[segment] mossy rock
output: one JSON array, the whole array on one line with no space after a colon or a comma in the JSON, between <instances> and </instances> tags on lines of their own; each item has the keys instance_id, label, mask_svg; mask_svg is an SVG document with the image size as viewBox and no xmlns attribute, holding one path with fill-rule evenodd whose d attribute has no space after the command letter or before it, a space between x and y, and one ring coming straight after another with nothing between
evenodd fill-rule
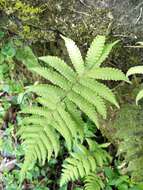
<instances>
[{"instance_id":1,"label":"mossy rock","mask_svg":"<svg viewBox=\"0 0 143 190\"><path fill-rule=\"evenodd\" d=\"M63 34L68 37L73 39L77 43L81 50L84 55L94 37L98 34L108 35L110 41L117 39L121 40L120 44L116 46L106 63L109 65L108 66L112 65L121 69L126 72L129 67L140 64L143 58L142 52L143 50L134 48L126 47L127 46L135 45L136 42L142 40L143 32L142 25L143 21L142 10L142 5L143 5L141 0L131 0L127 1L121 0L122 1L112 0L59 0L33 0L29 1L25 0L18 0L27 6L35 8L40 7L41 11L35 14L34 14L32 18L28 14L26 20L23 20L22 17L21 12L14 9L10 13L10 3L9 6L4 8L0 7L1 13L1 18L0 27L7 31L9 36L18 36L24 40L27 44L32 45L34 51L38 56L50 54L51 55L56 55L68 60L66 51L63 43L61 39L59 34ZM15 2L17 2L13 0L13 7ZM11 0L6 0L4 1L8 2Z\"/></svg>"}]
</instances>

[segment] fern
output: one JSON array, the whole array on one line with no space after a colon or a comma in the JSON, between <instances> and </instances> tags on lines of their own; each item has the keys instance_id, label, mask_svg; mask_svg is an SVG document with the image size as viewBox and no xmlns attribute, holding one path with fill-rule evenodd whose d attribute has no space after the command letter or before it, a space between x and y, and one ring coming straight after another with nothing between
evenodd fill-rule
<instances>
[{"instance_id":1,"label":"fern","mask_svg":"<svg viewBox=\"0 0 143 190\"><path fill-rule=\"evenodd\" d=\"M84 190L96 190L94 189L99 190L104 189L104 184L101 179L101 178L96 175L95 173L93 173L89 174L89 175L85 177L84 184Z\"/></svg>"},{"instance_id":2,"label":"fern","mask_svg":"<svg viewBox=\"0 0 143 190\"><path fill-rule=\"evenodd\" d=\"M133 180L137 182L139 181L143 181L143 140L142 142L143 136L143 114L142 110L143 109L138 106L133 105L129 105L127 104L122 107L120 111L117 115L115 120L113 124L114 128L115 126L117 131L115 138L119 141L118 155L122 155L124 158L123 162L126 167L126 169L124 166L124 173L125 171L131 174Z\"/></svg>"},{"instance_id":3,"label":"fern","mask_svg":"<svg viewBox=\"0 0 143 190\"><path fill-rule=\"evenodd\" d=\"M104 46L104 36L97 36L88 51L85 62L84 61L78 48L72 40L64 37L65 42L73 67L68 66L64 61L57 57L49 56L40 57L39 59L45 63L45 67L35 65L28 67L30 70L35 72L51 82L53 84L39 84L28 87L27 92L32 92L37 94L38 98L36 99L37 105L24 108L21 112L27 115L23 118L22 126L19 132L21 139L25 141L26 150L25 157L25 163L22 170L22 177L28 167L28 163L30 164L32 160L38 160L44 164L47 157L49 161L52 156L58 154L60 145L59 136L60 135L65 139L66 145L69 151L71 151L74 144L83 142L84 138L83 123L81 116L81 112L85 113L89 118L99 129L98 114L102 115L105 119L107 114L105 102L107 100L118 107L118 104L112 91L105 85L97 81L98 79L105 80L121 80L128 81L128 79L119 69L105 68L99 68L101 62L105 60L109 53L113 44L108 44ZM94 48L96 51L96 60L94 57ZM95 69L96 64L98 64L98 68ZM91 165L87 167L92 170ZM100 50L98 52L98 46Z\"/></svg>"},{"instance_id":4,"label":"fern","mask_svg":"<svg viewBox=\"0 0 143 190\"><path fill-rule=\"evenodd\" d=\"M86 59L86 63L89 68L93 66L94 64L94 66L97 65L97 61L98 62L100 57L101 57L103 50L105 46L104 47L105 43L105 39L106 40L105 36L97 36L93 41L87 53Z\"/></svg>"},{"instance_id":5,"label":"fern","mask_svg":"<svg viewBox=\"0 0 143 190\"><path fill-rule=\"evenodd\" d=\"M91 183L96 184L96 181L92 182L91 176L93 176L92 174L93 172L97 179L97 174L96 174L99 168L101 169L105 163L107 164L110 159L110 156L104 150L100 148L98 144L93 141L89 139L88 138L89 149L86 148L82 145L78 145L76 148L76 152L72 152L70 153L70 157L66 158L63 165L62 174L60 184L62 186L70 181L74 181L80 179L85 179L85 183L86 183L85 187L87 187L84 189L88 189L90 185L87 183ZM96 185L99 186L100 186L100 184ZM89 180L90 178L90 182Z\"/></svg>"},{"instance_id":6,"label":"fern","mask_svg":"<svg viewBox=\"0 0 143 190\"><path fill-rule=\"evenodd\" d=\"M128 76L135 74L143 74L143 66L137 66L130 68L127 73L127 77ZM136 104L138 104L139 100L141 100L143 97L143 90L141 90L137 95L136 100Z\"/></svg>"}]
</instances>

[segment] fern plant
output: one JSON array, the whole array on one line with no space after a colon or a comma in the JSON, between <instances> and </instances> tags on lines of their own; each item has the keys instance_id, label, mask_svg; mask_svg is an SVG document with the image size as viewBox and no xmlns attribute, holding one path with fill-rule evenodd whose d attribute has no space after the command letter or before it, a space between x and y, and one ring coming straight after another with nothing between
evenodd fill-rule
<instances>
[{"instance_id":1,"label":"fern plant","mask_svg":"<svg viewBox=\"0 0 143 190\"><path fill-rule=\"evenodd\" d=\"M89 149L86 148L82 145L78 145L76 148L76 152L72 152L70 153L70 157L66 158L63 165L61 180L60 185L62 186L70 181L74 181L80 179L84 179L85 185L85 190L92 190L96 188L96 189L100 189L104 187L104 185L100 178L99 176L98 178L97 172L101 172L101 169L105 163L107 164L111 158L110 157L107 153L107 152L102 149L96 142L91 140L92 139L88 139L87 141L89 145ZM99 169L100 167L100 171Z\"/></svg>"},{"instance_id":2,"label":"fern plant","mask_svg":"<svg viewBox=\"0 0 143 190\"><path fill-rule=\"evenodd\" d=\"M137 66L130 68L127 73L127 77L128 76L135 74L143 74L143 66ZM136 104L138 104L139 100L141 100L143 97L143 90L139 90L141 91L137 94L136 100Z\"/></svg>"},{"instance_id":3,"label":"fern plant","mask_svg":"<svg viewBox=\"0 0 143 190\"><path fill-rule=\"evenodd\" d=\"M69 151L72 150L73 145L77 143L82 143L84 139L83 123L81 115L81 112L88 116L91 121L99 128L98 118L97 114L101 114L105 119L107 114L105 103L106 100L119 107L113 92L105 85L97 80L122 80L128 82L128 78L118 69L107 67L101 67L101 65L108 56L112 48L118 41L109 44L105 44L105 36L97 36L93 41L87 53L87 55L84 61L79 50L74 41L62 36L69 54L73 67L71 67L58 57L52 56L48 56L40 57L39 60L45 63L45 67L41 66L35 66L28 68L32 71L38 74L52 83L46 84L39 84L28 87L27 92L32 92L37 94L36 102L37 104L23 108L21 113L26 114L22 121L22 125L19 132L24 145L26 146L25 159L21 172L22 176L26 172L31 161L36 160L44 164L47 158L50 160L53 154L57 156L60 149L59 135L65 139L66 145Z\"/></svg>"},{"instance_id":4,"label":"fern plant","mask_svg":"<svg viewBox=\"0 0 143 190\"><path fill-rule=\"evenodd\" d=\"M98 175L94 173L90 173L89 175L85 177L84 184L84 189L87 190L95 190L96 187L96 190L99 190L104 189L104 184L101 178L97 176Z\"/></svg>"}]
</instances>

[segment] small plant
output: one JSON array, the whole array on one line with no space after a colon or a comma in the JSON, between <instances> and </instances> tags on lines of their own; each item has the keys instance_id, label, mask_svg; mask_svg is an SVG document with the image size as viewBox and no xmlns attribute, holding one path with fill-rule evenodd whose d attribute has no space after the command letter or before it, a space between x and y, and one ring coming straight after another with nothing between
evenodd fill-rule
<instances>
[{"instance_id":1,"label":"small plant","mask_svg":"<svg viewBox=\"0 0 143 190\"><path fill-rule=\"evenodd\" d=\"M40 57L39 60L44 62L45 66L33 66L29 67L30 70L35 72L51 82L50 84L38 84L28 87L26 92L33 92L37 94L36 100L32 106L26 106L22 109L21 113L25 115L21 124L22 125L18 133L21 137L25 146L25 160L21 172L21 180L23 180L24 176L28 169L31 162L38 160L40 164L45 164L46 160L50 160L54 155L56 158L61 148L60 142L60 135L64 138L66 144L65 145L69 152L73 152L75 147L79 147L85 140L86 135L83 129L84 124L81 113L83 112L99 129L98 114L106 118L107 113L105 103L106 100L118 107L119 106L112 91L105 85L97 80L113 80L118 81L122 80L128 82L128 78L118 69L106 67L101 67L101 65L108 56L112 48L118 41L109 44L105 44L105 36L97 36L93 41L88 51L84 61L78 48L72 40L62 36L64 40L73 66L71 67L58 57L50 56ZM84 167L84 159L82 162L82 155L75 153L71 154L72 158L67 159L71 165L70 168L72 168L74 159L79 161L82 171ZM96 166L96 154L94 158L89 152L89 157L92 158L94 165L86 165L87 173L81 173L82 177L90 175L90 172L94 171ZM79 175L76 168L67 179L61 181L61 185L70 180L77 179ZM20 59L26 64L24 56L20 55ZM90 180L90 176L86 180L89 184ZM88 154L89 151L85 149L85 154ZM98 159L102 162L101 158ZM88 190L88 184L86 188ZM87 160L85 160L86 164Z\"/></svg>"},{"instance_id":2,"label":"small plant","mask_svg":"<svg viewBox=\"0 0 143 190\"><path fill-rule=\"evenodd\" d=\"M103 182L102 181L98 176L97 173L102 171L101 168L102 168L104 164L108 164L111 159L107 152L102 149L96 142L89 139L87 141L89 146L89 150L84 147L85 146L79 145L77 146L75 151L70 153L71 156L65 159L63 166L61 181L61 183L60 185L62 186L68 182L70 181L74 181L80 179L86 179L84 180L85 184L85 189L90 189L90 186L95 187L98 189L102 189L104 186Z\"/></svg>"}]
</instances>

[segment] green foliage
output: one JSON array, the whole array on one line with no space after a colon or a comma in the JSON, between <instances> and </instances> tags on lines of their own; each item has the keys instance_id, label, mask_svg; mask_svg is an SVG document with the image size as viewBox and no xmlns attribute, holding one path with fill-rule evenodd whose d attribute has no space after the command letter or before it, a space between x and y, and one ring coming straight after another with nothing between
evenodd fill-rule
<instances>
[{"instance_id":1,"label":"green foliage","mask_svg":"<svg viewBox=\"0 0 143 190\"><path fill-rule=\"evenodd\" d=\"M119 168L118 170L118 166L115 166L114 169L110 168L111 167L106 167L104 168L104 172L106 180L105 185L105 190L111 190L115 188L119 190L131 190L132 188L132 187L136 189L135 187L137 186L131 181L131 180L128 175L121 174ZM137 189L139 190L138 187Z\"/></svg>"},{"instance_id":2,"label":"green foliage","mask_svg":"<svg viewBox=\"0 0 143 190\"><path fill-rule=\"evenodd\" d=\"M98 144L93 141L88 139L87 141L89 145L89 150L84 147L85 146L79 145L76 147L76 151L70 153L70 157L66 158L63 165L61 181L60 185L62 186L68 182L70 181L74 181L79 179L86 178L85 181L86 185L85 185L87 190L90 186L89 183L92 183L91 180L93 176L92 173L96 174L97 171L98 173L99 168L101 169L105 163L107 164L110 159L110 157L105 151L100 148ZM96 175L93 179L94 180L96 176L98 182L98 178ZM96 182L95 180L94 184L96 184ZM100 185L97 183L98 185L96 186Z\"/></svg>"},{"instance_id":3,"label":"green foliage","mask_svg":"<svg viewBox=\"0 0 143 190\"><path fill-rule=\"evenodd\" d=\"M29 184L29 188L35 190L51 190L47 187L46 186L50 183L50 179L47 179L49 178L45 176L46 174L43 175L41 168L36 166L34 168L32 164L31 166L31 170L27 172L26 176L26 180L27 180ZM15 169L11 171L12 172L4 171L3 174L2 179L4 187L7 189L5 190L21 190L21 187L19 187L19 169ZM39 179L41 176L44 180L39 181ZM23 185L22 189L26 189L27 187Z\"/></svg>"},{"instance_id":4,"label":"green foliage","mask_svg":"<svg viewBox=\"0 0 143 190\"><path fill-rule=\"evenodd\" d=\"M66 190L69 188L68 181L71 184L74 190L92 190L96 188L98 190L102 189L109 190L115 189L120 190L141 190L143 187L142 183L135 184L135 182L142 181L143 177L142 172L142 122L142 115L140 107L132 106L128 106L125 108L121 108L121 113L117 115L117 119L113 124L116 128L118 132L115 138L119 140L119 149L118 153L119 159L124 158L123 163L117 166L123 172L127 172L126 176L122 174L118 170L113 169L110 165L111 158L106 151L109 143L99 145L94 139L100 137L95 137L95 132L99 130L94 127L100 127L98 124L98 114L106 118L107 113L105 104L106 100L118 107L119 106L112 91L104 84L100 80L123 80L128 82L128 80L122 72L114 68L102 67L101 63L107 58L112 48L118 41L109 44L105 44L105 36L97 36L93 41L84 60L79 50L73 41L62 36L65 42L72 63L71 67L58 57L50 56L39 57L40 63L28 46L18 45L18 41L14 39L3 41L4 33L0 31L1 47L0 59L1 72L1 82L5 84L1 88L1 92L7 92L6 96L2 97L0 112L1 123L3 123L3 119L8 109L13 105L19 104L22 108L21 115L16 118L22 126L17 134L21 134L22 143L20 146L15 134L18 129L13 124L7 123L7 129L4 129L4 135L0 142L0 150L2 155L13 156L17 160L15 168L10 172L5 170L0 178L4 186L7 190L29 188L36 190L46 190L54 188L61 190ZM45 84L38 84L38 81L32 86L28 86L26 92L23 92L23 84L12 79L15 64L14 60L22 62L31 72L35 71L49 81ZM60 181L54 181L53 177L59 178L61 161L64 160L62 172ZM20 188L19 181L23 181L24 176L26 180ZM45 164L46 160L49 161L45 168L40 164ZM25 154L25 161L23 165L22 164L24 152ZM21 174L19 177L19 171L22 167ZM61 187L57 188L60 182ZM35 165L37 159L39 163ZM58 174L55 176L55 170ZM8 100L9 96L12 99Z\"/></svg>"},{"instance_id":5,"label":"green foliage","mask_svg":"<svg viewBox=\"0 0 143 190\"><path fill-rule=\"evenodd\" d=\"M50 160L54 152L55 157L59 154L60 147L59 134L65 139L67 149L70 151L75 144L82 143L85 138L83 127L83 122L81 116L81 111L99 128L97 112L105 118L107 114L105 103L105 99L118 107L118 104L112 91L105 85L97 81L98 79L105 80L123 80L128 82L128 78L118 69L99 67L104 60L105 60L114 44L110 44L110 48L107 48L107 44L103 45L103 36L97 36L88 51L85 62L84 61L78 48L72 40L62 36L65 42L73 67L71 67L58 57L50 56L39 57L40 60L45 63L45 67L41 66L37 66L29 67L30 70L35 72L52 83L53 84L38 84L28 87L27 92L33 92L37 94L36 102L31 106L27 106L22 109L21 113L25 114L19 134L24 142L22 143L26 146L25 161L21 173L22 179L32 161L37 160L44 165L46 159ZM94 57L93 52L94 54L93 48L98 49L99 46L99 50L96 52L97 60L93 59ZM100 46L99 39L101 39L101 44ZM89 62L91 66L89 67Z\"/></svg>"},{"instance_id":6,"label":"green foliage","mask_svg":"<svg viewBox=\"0 0 143 190\"><path fill-rule=\"evenodd\" d=\"M11 74L14 66L13 61L14 55L15 57L16 50L15 46L12 40L5 42L4 37L4 33L2 32L1 31L2 35L1 33L0 44L0 79L1 83L5 81L5 79L9 77L10 71L11 69Z\"/></svg>"},{"instance_id":7,"label":"green foliage","mask_svg":"<svg viewBox=\"0 0 143 190\"><path fill-rule=\"evenodd\" d=\"M85 189L88 190L92 189L96 187L99 189L103 188L104 186L101 180L97 175L96 173L100 171L97 171L102 168L104 164L106 164L109 162L110 158L110 157L98 144L93 141L88 139L87 141L89 145L89 149L85 148L84 146L80 145L77 146L75 152L71 152L70 155L70 157L66 158L63 165L62 174L60 185L62 186L68 182L70 181L74 181L80 179L84 179L85 185Z\"/></svg>"},{"instance_id":8,"label":"green foliage","mask_svg":"<svg viewBox=\"0 0 143 190\"><path fill-rule=\"evenodd\" d=\"M86 177L84 181L85 183L84 187L86 187L83 189L88 190L95 190L96 187L96 190L99 190L104 189L104 184L100 177L99 178L96 174L92 173L87 176Z\"/></svg>"},{"instance_id":9,"label":"green foliage","mask_svg":"<svg viewBox=\"0 0 143 190\"><path fill-rule=\"evenodd\" d=\"M142 152L143 154L143 140L142 142L143 134L143 119L142 121L143 115L142 108L138 107L134 105L126 105L120 110L119 114L117 114L115 122L113 124L117 131L116 137L117 139L118 137L119 141L118 155L122 155L124 159L123 161L123 165L125 165L124 171L125 169L125 171L130 173L134 181L142 181L143 179L143 169L142 165L143 159Z\"/></svg>"},{"instance_id":10,"label":"green foliage","mask_svg":"<svg viewBox=\"0 0 143 190\"><path fill-rule=\"evenodd\" d=\"M135 74L143 74L143 66L137 66L130 68L127 73L127 77L128 76ZM137 96L136 99L136 104L138 104L138 101L142 99L143 97L143 90L140 90L140 91Z\"/></svg>"},{"instance_id":11,"label":"green foliage","mask_svg":"<svg viewBox=\"0 0 143 190\"><path fill-rule=\"evenodd\" d=\"M36 66L35 67L39 65L38 62L37 58L35 57L30 47L28 46L24 46L26 47L19 48L16 53L16 58L18 61L22 61L24 65L28 67L28 68L32 67Z\"/></svg>"},{"instance_id":12,"label":"green foliage","mask_svg":"<svg viewBox=\"0 0 143 190\"><path fill-rule=\"evenodd\" d=\"M10 89L19 85L20 86L24 86L22 85L28 82L29 83L34 80L32 74L31 76L29 71L29 74L27 69L20 61L24 59L30 68L30 66L36 66L38 65L38 61L36 57L34 56L32 51L31 48L23 44L23 42L16 37L8 37L6 33L2 32L1 31L0 46L0 89L6 89L7 87L7 85Z\"/></svg>"},{"instance_id":13,"label":"green foliage","mask_svg":"<svg viewBox=\"0 0 143 190\"><path fill-rule=\"evenodd\" d=\"M31 29L31 25L35 26L33 24L39 22L39 17L40 15L43 11L43 6L33 6L31 2L27 1L19 0L12 0L14 1L8 0L1 0L0 3L0 10L2 14L2 19L0 23L0 26L4 29L11 31L13 33L18 35L25 40L25 38L30 40L31 39L32 39Z\"/></svg>"},{"instance_id":14,"label":"green foliage","mask_svg":"<svg viewBox=\"0 0 143 190\"><path fill-rule=\"evenodd\" d=\"M14 127L11 123L9 126L10 127L6 129L4 133L4 137L2 138L1 147L1 149L0 147L2 153L4 154L2 155L10 156L18 158L23 155L24 152L23 151L22 147L19 145L17 144L15 147L15 142L13 142L13 138L15 138L14 131Z\"/></svg>"}]
</instances>

